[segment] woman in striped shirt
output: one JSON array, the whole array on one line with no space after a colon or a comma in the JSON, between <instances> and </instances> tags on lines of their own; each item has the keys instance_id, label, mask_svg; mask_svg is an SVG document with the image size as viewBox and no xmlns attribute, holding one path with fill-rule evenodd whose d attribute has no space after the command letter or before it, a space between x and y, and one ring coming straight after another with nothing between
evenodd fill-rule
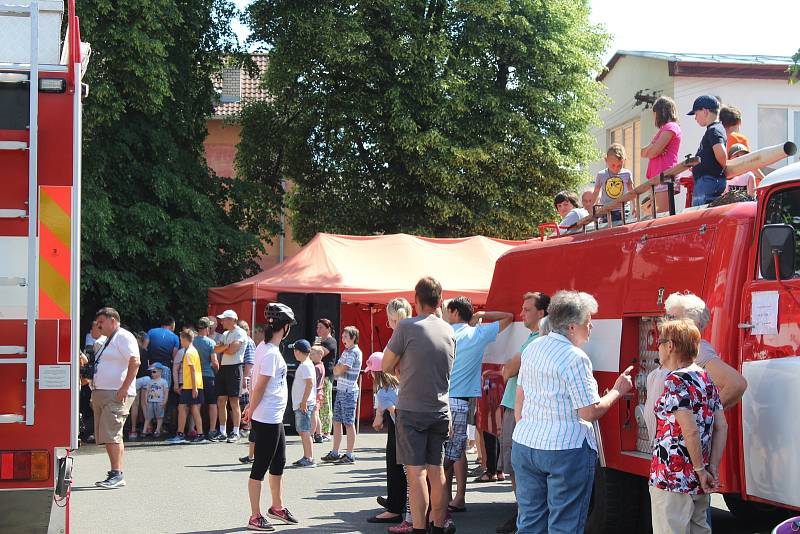
<instances>
[{"instance_id":1,"label":"woman in striped shirt","mask_svg":"<svg viewBox=\"0 0 800 534\"><path fill-rule=\"evenodd\" d=\"M517 388L515 410L517 424L513 434L512 463L516 477L519 512L517 523L518 533L573 534L584 530L597 458L597 446L592 422L600 418L618 399L632 388L631 366L620 375L609 392L600 398L589 358L581 348L588 340L592 328L591 317L597 310L597 302L590 294L574 291L559 291L552 299L548 308L548 315L552 332L532 342L523 353Z\"/></svg>"}]
</instances>

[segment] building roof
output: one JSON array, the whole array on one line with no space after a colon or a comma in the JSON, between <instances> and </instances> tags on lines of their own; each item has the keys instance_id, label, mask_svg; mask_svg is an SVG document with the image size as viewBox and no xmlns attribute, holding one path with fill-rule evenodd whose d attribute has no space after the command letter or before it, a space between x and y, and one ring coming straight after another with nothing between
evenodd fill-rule
<instances>
[{"instance_id":1,"label":"building roof","mask_svg":"<svg viewBox=\"0 0 800 534\"><path fill-rule=\"evenodd\" d=\"M598 77L598 81L602 81L605 77L622 57L627 56L639 57L664 61L668 62L669 74L673 76L730 78L789 79L788 67L793 64L792 58L788 56L760 55L681 53L646 51L618 50L609 61L604 70Z\"/></svg>"},{"instance_id":2,"label":"building roof","mask_svg":"<svg viewBox=\"0 0 800 534\"><path fill-rule=\"evenodd\" d=\"M234 117L240 113L245 102L255 100L268 100L268 93L261 88L261 78L259 74L251 78L246 70L238 68L226 69L214 80L214 87L220 94L220 102L214 106L213 118L222 119ZM266 54L253 54L252 58L261 73L266 70L268 58Z\"/></svg>"}]
</instances>

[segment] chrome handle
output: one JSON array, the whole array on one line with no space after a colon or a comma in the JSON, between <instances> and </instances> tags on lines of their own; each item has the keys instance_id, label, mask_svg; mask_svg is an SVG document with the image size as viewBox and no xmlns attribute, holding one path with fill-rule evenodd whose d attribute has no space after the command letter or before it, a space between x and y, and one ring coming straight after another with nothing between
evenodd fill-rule
<instances>
[{"instance_id":1,"label":"chrome handle","mask_svg":"<svg viewBox=\"0 0 800 534\"><path fill-rule=\"evenodd\" d=\"M751 329L755 326L749 323L739 323L738 326L738 328L743 329Z\"/></svg>"}]
</instances>

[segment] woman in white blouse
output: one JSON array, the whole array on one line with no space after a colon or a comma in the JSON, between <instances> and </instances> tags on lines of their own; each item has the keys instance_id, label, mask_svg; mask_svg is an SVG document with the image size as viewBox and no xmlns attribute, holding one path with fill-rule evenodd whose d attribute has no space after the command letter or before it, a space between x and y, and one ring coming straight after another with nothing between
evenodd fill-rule
<instances>
[{"instance_id":1,"label":"woman in white blouse","mask_svg":"<svg viewBox=\"0 0 800 534\"><path fill-rule=\"evenodd\" d=\"M560 291L552 297L548 310L551 333L532 342L524 351L518 380L515 412L517 424L513 434L512 462L516 477L519 510L517 523L518 533L573 534L584 530L597 458L597 446L592 422L600 418L618 399L632 388L631 366L620 375L609 392L600 398L589 357L580 347L588 341L592 327L591 316L597 312L597 302L590 294L574 291Z\"/></svg>"}]
</instances>

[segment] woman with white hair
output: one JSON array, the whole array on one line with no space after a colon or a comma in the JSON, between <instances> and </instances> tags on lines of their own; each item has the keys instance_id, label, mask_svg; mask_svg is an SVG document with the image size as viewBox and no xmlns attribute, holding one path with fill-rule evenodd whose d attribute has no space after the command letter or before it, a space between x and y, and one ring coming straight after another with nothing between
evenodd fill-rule
<instances>
[{"instance_id":1,"label":"woman with white hair","mask_svg":"<svg viewBox=\"0 0 800 534\"><path fill-rule=\"evenodd\" d=\"M588 341L592 327L591 317L598 309L596 300L590 294L574 291L559 291L551 300L548 310L549 324L552 332L532 342L524 351L517 386L515 413L517 424L513 434L512 462L516 477L519 510L517 525L519 534L547 532L554 534L583 532L591 494L597 457L597 444L592 422L603 416L632 386L630 366L620 375L609 392L600 397L589 357L580 347Z\"/></svg>"},{"instance_id":2,"label":"woman with white hair","mask_svg":"<svg viewBox=\"0 0 800 534\"><path fill-rule=\"evenodd\" d=\"M698 354L695 363L706 371L718 389L725 409L732 407L739 402L747 387L746 381L738 371L723 361L708 341L701 339ZM701 298L694 294L688 292L684 293L672 293L665 302L665 306L667 318L672 319L686 318L692 320L702 334L710 319L710 313L705 303Z\"/></svg>"}]
</instances>

